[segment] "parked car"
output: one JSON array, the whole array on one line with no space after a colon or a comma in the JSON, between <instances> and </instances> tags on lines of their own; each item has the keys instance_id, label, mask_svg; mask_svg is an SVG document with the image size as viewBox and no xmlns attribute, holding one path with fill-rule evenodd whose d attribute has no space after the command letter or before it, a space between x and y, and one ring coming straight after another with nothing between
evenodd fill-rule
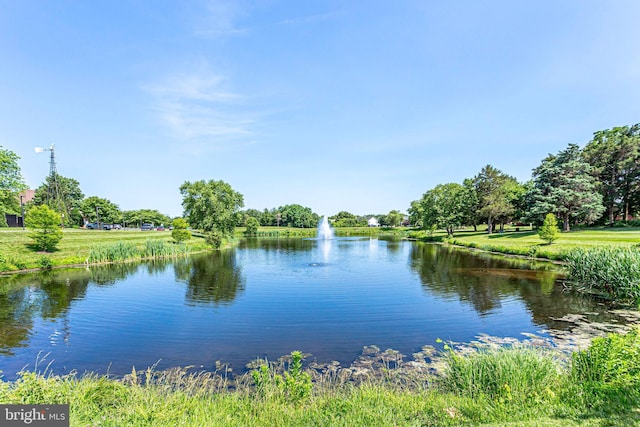
<instances>
[{"instance_id":1,"label":"parked car","mask_svg":"<svg viewBox=\"0 0 640 427\"><path fill-rule=\"evenodd\" d=\"M150 231L154 229L154 228L153 224L147 223L143 223L141 226L141 230L144 231Z\"/></svg>"},{"instance_id":2,"label":"parked car","mask_svg":"<svg viewBox=\"0 0 640 427\"><path fill-rule=\"evenodd\" d=\"M112 225L110 224L103 224L103 229L106 230L110 230L112 229Z\"/></svg>"},{"instance_id":3,"label":"parked car","mask_svg":"<svg viewBox=\"0 0 640 427\"><path fill-rule=\"evenodd\" d=\"M123 227L119 224L113 224L112 227L114 230L121 230L122 228Z\"/></svg>"},{"instance_id":4,"label":"parked car","mask_svg":"<svg viewBox=\"0 0 640 427\"><path fill-rule=\"evenodd\" d=\"M98 223L88 223L85 225L86 229L98 229Z\"/></svg>"},{"instance_id":5,"label":"parked car","mask_svg":"<svg viewBox=\"0 0 640 427\"><path fill-rule=\"evenodd\" d=\"M156 231L165 231L165 227L163 225L159 225L161 226L156 227Z\"/></svg>"}]
</instances>

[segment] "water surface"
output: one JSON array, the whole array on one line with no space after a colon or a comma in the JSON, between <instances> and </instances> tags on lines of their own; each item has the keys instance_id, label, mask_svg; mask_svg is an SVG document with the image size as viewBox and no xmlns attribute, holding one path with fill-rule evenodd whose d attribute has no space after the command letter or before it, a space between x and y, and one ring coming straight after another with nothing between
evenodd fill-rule
<instances>
[{"instance_id":1,"label":"water surface","mask_svg":"<svg viewBox=\"0 0 640 427\"><path fill-rule=\"evenodd\" d=\"M620 321L604 305L588 297L562 292L556 266L475 254L466 250L412 242L362 238L341 238L327 241L308 239L261 239L243 241L238 248L224 252L201 254L185 259L73 269L0 278L0 367L6 380L23 368L33 369L36 363L57 373L93 371L121 375L156 364L158 369L189 365L212 370L217 359L231 364L236 373L256 357L273 359L300 349L320 362L338 361L349 365L367 344L396 349L408 355L439 339L467 342L482 333L498 336L522 337L523 332L545 335L547 329L568 329L570 325L557 319L572 313L603 321Z\"/></svg>"}]
</instances>

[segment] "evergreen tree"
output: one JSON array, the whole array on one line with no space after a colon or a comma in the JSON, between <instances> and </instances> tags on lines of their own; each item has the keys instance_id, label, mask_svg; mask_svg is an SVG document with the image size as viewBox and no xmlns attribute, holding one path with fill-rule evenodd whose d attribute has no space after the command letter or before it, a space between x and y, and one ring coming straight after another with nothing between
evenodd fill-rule
<instances>
[{"instance_id":1,"label":"evergreen tree","mask_svg":"<svg viewBox=\"0 0 640 427\"><path fill-rule=\"evenodd\" d=\"M543 240L549 244L558 239L560 230L558 229L556 216L552 213L548 213L545 217L544 221L538 232L539 237Z\"/></svg>"},{"instance_id":2,"label":"evergreen tree","mask_svg":"<svg viewBox=\"0 0 640 427\"><path fill-rule=\"evenodd\" d=\"M583 159L579 147L574 144L569 144L568 148L555 155L549 155L533 172L533 187L530 191L529 198L532 202L531 214L539 215L554 211L563 221L563 231L570 231L570 220L574 219L580 221L590 223L598 219L605 210L602 201L602 196L597 192L596 179L591 175L592 167Z\"/></svg>"}]
</instances>

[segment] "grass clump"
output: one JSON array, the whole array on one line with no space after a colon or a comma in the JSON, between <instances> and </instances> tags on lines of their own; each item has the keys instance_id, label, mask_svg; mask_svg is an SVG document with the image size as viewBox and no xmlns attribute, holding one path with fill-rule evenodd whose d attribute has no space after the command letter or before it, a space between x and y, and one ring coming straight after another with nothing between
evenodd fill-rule
<instances>
[{"instance_id":1,"label":"grass clump","mask_svg":"<svg viewBox=\"0 0 640 427\"><path fill-rule=\"evenodd\" d=\"M566 255L568 279L580 287L618 301L640 304L640 249L636 247L599 247L590 249L575 248Z\"/></svg>"},{"instance_id":2,"label":"grass clump","mask_svg":"<svg viewBox=\"0 0 640 427\"><path fill-rule=\"evenodd\" d=\"M514 403L531 405L538 404L554 399L555 395L553 391L557 386L561 378L559 364L551 354L531 347L514 347L483 350L463 356L448 349L444 359L445 365L444 372L441 382L443 388L449 392L473 398L483 398L503 404Z\"/></svg>"}]
</instances>

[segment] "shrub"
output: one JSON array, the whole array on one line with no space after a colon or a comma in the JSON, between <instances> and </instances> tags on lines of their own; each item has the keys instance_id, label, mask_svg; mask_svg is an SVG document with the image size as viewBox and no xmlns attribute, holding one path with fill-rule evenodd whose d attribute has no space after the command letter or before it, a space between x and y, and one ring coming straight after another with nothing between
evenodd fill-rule
<instances>
[{"instance_id":1,"label":"shrub","mask_svg":"<svg viewBox=\"0 0 640 427\"><path fill-rule=\"evenodd\" d=\"M254 217L248 217L245 223L246 229L245 234L248 235L256 235L260 224L258 220Z\"/></svg>"},{"instance_id":2,"label":"shrub","mask_svg":"<svg viewBox=\"0 0 640 427\"><path fill-rule=\"evenodd\" d=\"M51 270L53 266L52 260L48 257L47 256L43 256L38 260L38 264L40 268L47 270Z\"/></svg>"},{"instance_id":3,"label":"shrub","mask_svg":"<svg viewBox=\"0 0 640 427\"><path fill-rule=\"evenodd\" d=\"M217 230L214 230L208 233L207 234L205 239L207 243L207 244L211 245L214 249L219 249L222 245L224 237L222 232L221 232Z\"/></svg>"},{"instance_id":4,"label":"shrub","mask_svg":"<svg viewBox=\"0 0 640 427\"><path fill-rule=\"evenodd\" d=\"M557 224L557 219L555 215L549 212L546 216L542 225L538 231L538 236L548 244L550 244L554 241L558 239L560 231Z\"/></svg>"},{"instance_id":5,"label":"shrub","mask_svg":"<svg viewBox=\"0 0 640 427\"><path fill-rule=\"evenodd\" d=\"M191 239L191 234L189 230L183 229L178 229L174 228L172 231L171 235L174 241L178 243Z\"/></svg>"},{"instance_id":6,"label":"shrub","mask_svg":"<svg viewBox=\"0 0 640 427\"><path fill-rule=\"evenodd\" d=\"M309 396L312 388L312 382L310 374L303 371L302 366L303 354L299 351L293 351L291 354L291 360L288 370L286 370L282 376L274 372L265 364L261 365L258 369L252 371L251 374L257 389L260 394L265 395L272 393L283 393L286 398L291 401L298 401Z\"/></svg>"},{"instance_id":7,"label":"shrub","mask_svg":"<svg viewBox=\"0 0 640 427\"><path fill-rule=\"evenodd\" d=\"M50 252L56 249L57 245L63 236L60 226L61 220L60 215L45 205L40 205L30 209L26 215L25 220L25 225L33 231L28 236L33 239L35 248L39 250Z\"/></svg>"}]
</instances>

